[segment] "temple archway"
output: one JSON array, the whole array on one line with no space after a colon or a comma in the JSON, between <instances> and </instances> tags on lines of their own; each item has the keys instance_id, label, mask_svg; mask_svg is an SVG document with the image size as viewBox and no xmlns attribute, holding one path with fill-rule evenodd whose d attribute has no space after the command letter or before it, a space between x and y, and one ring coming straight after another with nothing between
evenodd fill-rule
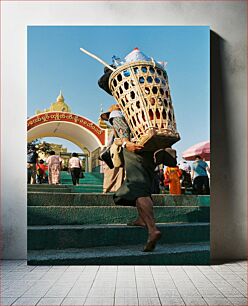
<instances>
[{"instance_id":1,"label":"temple archway","mask_svg":"<svg viewBox=\"0 0 248 306\"><path fill-rule=\"evenodd\" d=\"M27 119L27 141L30 142L36 139L48 137L55 137L68 140L78 146L83 152L86 149L89 154L88 165L89 171L96 169L99 165L98 157L101 148L107 142L108 130L106 123L99 121L100 126L96 125L94 122L83 116L71 113L71 109L65 101L61 91L55 102L51 104L49 108L43 111L37 110L36 115Z\"/></svg>"},{"instance_id":2,"label":"temple archway","mask_svg":"<svg viewBox=\"0 0 248 306\"><path fill-rule=\"evenodd\" d=\"M66 139L70 141L82 149L83 152L85 147L89 152L89 171L91 171L98 166L97 160L99 153L100 148L105 145L106 130L101 128L94 123L88 119L82 116L70 113L62 112L47 112L45 113L41 113L32 117L28 119L27 124L27 141L30 142L35 139L47 137L56 137Z\"/></svg>"}]
</instances>

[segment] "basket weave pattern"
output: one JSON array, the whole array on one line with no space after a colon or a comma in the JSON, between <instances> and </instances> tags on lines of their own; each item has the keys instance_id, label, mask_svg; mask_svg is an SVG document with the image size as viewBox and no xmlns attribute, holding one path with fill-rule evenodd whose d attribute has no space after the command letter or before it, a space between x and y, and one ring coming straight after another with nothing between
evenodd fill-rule
<instances>
[{"instance_id":1,"label":"basket weave pattern","mask_svg":"<svg viewBox=\"0 0 248 306\"><path fill-rule=\"evenodd\" d=\"M161 69L152 62L141 61L127 64L119 67L110 75L109 86L114 97L118 103L129 126L134 137L134 140L140 144L144 144L153 137L153 140L151 146L154 149L167 145L171 145L180 139L179 135L176 128L176 124L174 112L172 104L167 75L165 71Z\"/></svg>"}]
</instances>

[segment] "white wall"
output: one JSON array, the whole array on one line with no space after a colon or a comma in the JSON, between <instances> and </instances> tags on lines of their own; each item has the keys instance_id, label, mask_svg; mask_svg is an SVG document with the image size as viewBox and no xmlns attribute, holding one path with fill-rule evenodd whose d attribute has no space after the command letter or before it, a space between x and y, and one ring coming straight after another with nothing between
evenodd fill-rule
<instances>
[{"instance_id":1,"label":"white wall","mask_svg":"<svg viewBox=\"0 0 248 306\"><path fill-rule=\"evenodd\" d=\"M38 1L3 1L2 5L2 49L1 53L2 73L2 97L1 124L2 139L1 148L1 227L3 231L3 258L8 259L26 259L27 240L26 235L26 183L25 178L26 156L26 118L27 52L26 29L27 25L80 25L84 24L93 25L111 24L128 25L209 25L212 30L211 62L212 76L211 86L212 90L211 95L212 160L211 165L212 170L211 179L212 190L211 213L211 247L213 259L236 258L245 258L247 249L246 236L247 231L246 224L247 215L246 198L246 150L247 146L246 129L247 100L246 47L247 40L246 31L246 1L185 1L117 2L61 1L57 2L47 1L42 2ZM15 154L23 151L23 155Z\"/></svg>"}]
</instances>

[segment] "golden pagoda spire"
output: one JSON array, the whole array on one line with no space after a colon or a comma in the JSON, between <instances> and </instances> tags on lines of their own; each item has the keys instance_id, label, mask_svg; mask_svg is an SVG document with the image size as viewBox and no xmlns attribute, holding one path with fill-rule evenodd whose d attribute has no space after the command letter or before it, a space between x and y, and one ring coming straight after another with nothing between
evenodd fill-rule
<instances>
[{"instance_id":1,"label":"golden pagoda spire","mask_svg":"<svg viewBox=\"0 0 248 306\"><path fill-rule=\"evenodd\" d=\"M62 94L62 92L60 89L60 93L58 97L57 98L57 102L64 102L64 98Z\"/></svg>"},{"instance_id":2,"label":"golden pagoda spire","mask_svg":"<svg viewBox=\"0 0 248 306\"><path fill-rule=\"evenodd\" d=\"M52 103L49 108L45 109L43 112L52 112L55 111L67 112L71 113L71 110L69 106L65 102L65 100L61 90L55 102ZM43 111L38 110L37 109L36 114L43 113L41 112Z\"/></svg>"}]
</instances>

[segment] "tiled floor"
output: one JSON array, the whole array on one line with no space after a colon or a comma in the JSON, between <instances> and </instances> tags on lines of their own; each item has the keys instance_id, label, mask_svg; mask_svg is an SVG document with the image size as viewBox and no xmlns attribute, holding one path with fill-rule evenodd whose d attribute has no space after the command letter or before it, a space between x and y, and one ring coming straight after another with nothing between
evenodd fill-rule
<instances>
[{"instance_id":1,"label":"tiled floor","mask_svg":"<svg viewBox=\"0 0 248 306\"><path fill-rule=\"evenodd\" d=\"M137 305L141 306L152 305L198 305L247 305L247 262L238 262L222 265L200 266L27 266L26 260L10 261L1 262L1 300L0 305L23 305L27 306L36 305L119 305Z\"/></svg>"}]
</instances>

